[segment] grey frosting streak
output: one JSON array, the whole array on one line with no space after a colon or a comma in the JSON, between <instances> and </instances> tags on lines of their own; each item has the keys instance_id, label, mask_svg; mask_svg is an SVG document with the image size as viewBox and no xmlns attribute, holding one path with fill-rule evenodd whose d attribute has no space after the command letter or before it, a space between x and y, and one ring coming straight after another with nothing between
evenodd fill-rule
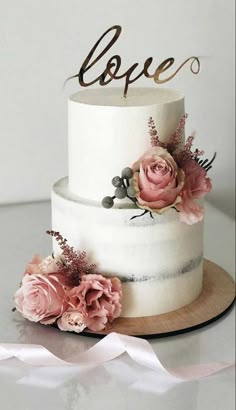
<instances>
[{"instance_id":1,"label":"grey frosting streak","mask_svg":"<svg viewBox=\"0 0 236 410\"><path fill-rule=\"evenodd\" d=\"M183 274L189 273L200 265L203 259L203 255L201 254L196 258L189 261L184 265L179 268L176 272L164 272L160 274L151 276L144 275L141 277L137 277L133 274L129 276L125 277L123 276L119 276L119 279L123 282L142 282L159 280L163 280L171 278L174 278Z\"/></svg>"}]
</instances>

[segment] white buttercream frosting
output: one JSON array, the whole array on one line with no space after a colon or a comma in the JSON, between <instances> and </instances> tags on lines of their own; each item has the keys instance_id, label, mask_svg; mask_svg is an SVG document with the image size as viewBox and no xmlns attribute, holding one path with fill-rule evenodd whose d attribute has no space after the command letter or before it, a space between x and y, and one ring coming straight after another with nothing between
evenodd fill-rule
<instances>
[{"instance_id":1,"label":"white buttercream frosting","mask_svg":"<svg viewBox=\"0 0 236 410\"><path fill-rule=\"evenodd\" d=\"M69 190L83 198L100 201L103 197L112 193L111 179L115 176L120 174L123 168L132 165L150 146L150 136L148 130L148 120L151 116L156 124L160 139L164 141L173 134L184 111L184 97L180 92L163 88L130 88L127 98L122 97L124 91L120 88L105 88L96 90L87 90L73 95L69 100L68 110L69 162Z\"/></svg>"}]
</instances>

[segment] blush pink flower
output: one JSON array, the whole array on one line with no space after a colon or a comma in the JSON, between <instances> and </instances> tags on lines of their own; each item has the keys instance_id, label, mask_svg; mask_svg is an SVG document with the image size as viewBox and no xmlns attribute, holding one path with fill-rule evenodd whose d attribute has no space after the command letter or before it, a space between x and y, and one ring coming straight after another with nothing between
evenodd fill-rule
<instances>
[{"instance_id":1,"label":"blush pink flower","mask_svg":"<svg viewBox=\"0 0 236 410\"><path fill-rule=\"evenodd\" d=\"M44 259L42 259L40 255L36 254L26 267L24 274L30 274L28 275L35 274L44 274L53 273L58 271L58 262L61 262L61 257L57 257L53 258L52 256L49 256Z\"/></svg>"},{"instance_id":2,"label":"blush pink flower","mask_svg":"<svg viewBox=\"0 0 236 410\"><path fill-rule=\"evenodd\" d=\"M57 324L60 330L65 331L69 331L73 332L80 333L85 329L86 325L84 316L79 311L71 309L68 309L67 311L63 313L61 317L58 319Z\"/></svg>"},{"instance_id":3,"label":"blush pink flower","mask_svg":"<svg viewBox=\"0 0 236 410\"><path fill-rule=\"evenodd\" d=\"M111 322L121 314L121 305L120 301L121 297L121 284L119 278L106 278L99 274L87 274L82 277L80 285L71 289L68 293L70 300L69 304L74 309L81 313L85 319L86 326L93 331L99 331L103 330L108 322Z\"/></svg>"},{"instance_id":4,"label":"blush pink flower","mask_svg":"<svg viewBox=\"0 0 236 410\"><path fill-rule=\"evenodd\" d=\"M184 185L184 180L185 176L183 170L179 169L173 157L169 154L167 150L158 146L159 147L154 147L147 151L138 161L134 163L132 168L134 172L133 183L134 188L139 207L145 209L161 214L168 209L174 206L181 201L180 193Z\"/></svg>"},{"instance_id":5,"label":"blush pink flower","mask_svg":"<svg viewBox=\"0 0 236 410\"><path fill-rule=\"evenodd\" d=\"M24 275L29 274L29 275L33 274L42 273L39 267L39 266L42 261L42 259L40 255L38 254L36 254L28 264L25 269Z\"/></svg>"},{"instance_id":6,"label":"blush pink flower","mask_svg":"<svg viewBox=\"0 0 236 410\"><path fill-rule=\"evenodd\" d=\"M182 199L181 203L177 204L177 208L180 212L179 215L180 221L189 224L193 224L199 222L203 219L204 211L203 207L196 203L194 200L204 197L207 193L211 191L212 187L211 180L207 177L207 173L205 169L200 166L195 160L189 160L183 165L183 169L185 173L185 182L183 190L181 194Z\"/></svg>"},{"instance_id":7,"label":"blush pink flower","mask_svg":"<svg viewBox=\"0 0 236 410\"><path fill-rule=\"evenodd\" d=\"M26 274L23 278L21 286L15 293L14 298L16 309L27 319L34 322L39 322L43 324L52 324L61 316L68 307L67 299L63 283L63 279L62 275L56 274L50 274L46 275L38 274L39 275L31 274Z\"/></svg>"}]
</instances>

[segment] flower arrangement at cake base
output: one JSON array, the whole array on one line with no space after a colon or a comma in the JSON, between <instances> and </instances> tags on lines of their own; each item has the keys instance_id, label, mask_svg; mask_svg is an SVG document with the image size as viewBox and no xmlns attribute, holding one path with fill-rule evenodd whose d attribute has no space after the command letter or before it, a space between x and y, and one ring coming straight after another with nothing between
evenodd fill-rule
<instances>
[{"instance_id":1,"label":"flower arrangement at cake base","mask_svg":"<svg viewBox=\"0 0 236 410\"><path fill-rule=\"evenodd\" d=\"M43 260L39 255L35 255L32 260L27 266L23 275L20 287L14 295L15 309L19 311L23 317L31 321L40 323L46 325L56 324L60 330L80 333L86 328L95 332L104 330L107 324L111 322L121 314L121 281L117 278L108 278L97 272L96 265L90 265L87 260L85 252L78 252L67 244L67 240L62 237L59 232L51 231L46 232L52 236L55 237L62 251L61 255L56 257L50 255Z\"/></svg>"}]
</instances>

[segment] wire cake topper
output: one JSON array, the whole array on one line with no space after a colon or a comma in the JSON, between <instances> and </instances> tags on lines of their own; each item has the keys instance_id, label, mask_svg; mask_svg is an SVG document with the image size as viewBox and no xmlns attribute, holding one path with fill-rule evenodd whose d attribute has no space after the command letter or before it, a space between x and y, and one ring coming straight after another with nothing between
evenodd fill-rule
<instances>
[{"instance_id":1,"label":"wire cake topper","mask_svg":"<svg viewBox=\"0 0 236 410\"><path fill-rule=\"evenodd\" d=\"M127 97L128 89L129 85L135 82L143 75L148 78L153 78L156 84L161 84L167 82L176 76L176 75L186 63L190 62L190 69L193 74L198 74L200 70L200 62L198 57L192 56L186 59L172 74L165 78L160 78L160 76L174 64L175 60L173 57L169 57L159 64L154 73L150 74L148 70L152 63L153 59L152 57L147 58L140 73L132 77L134 71L138 67L139 63L135 63L126 71L122 74L118 74L121 66L121 57L117 54L112 56L108 61L104 70L98 77L91 81L86 81L84 78L85 73L89 71L111 48L120 36L122 29L120 25L114 25L103 33L102 35L94 45L85 59L78 73L68 78L68 80L74 78L78 78L79 84L84 87L90 86L98 81L101 86L105 86L113 80L119 80L123 78L125 79L125 83L123 97ZM114 31L114 34L112 38L101 52L96 56L94 56L95 52L103 39L110 31Z\"/></svg>"}]
</instances>

